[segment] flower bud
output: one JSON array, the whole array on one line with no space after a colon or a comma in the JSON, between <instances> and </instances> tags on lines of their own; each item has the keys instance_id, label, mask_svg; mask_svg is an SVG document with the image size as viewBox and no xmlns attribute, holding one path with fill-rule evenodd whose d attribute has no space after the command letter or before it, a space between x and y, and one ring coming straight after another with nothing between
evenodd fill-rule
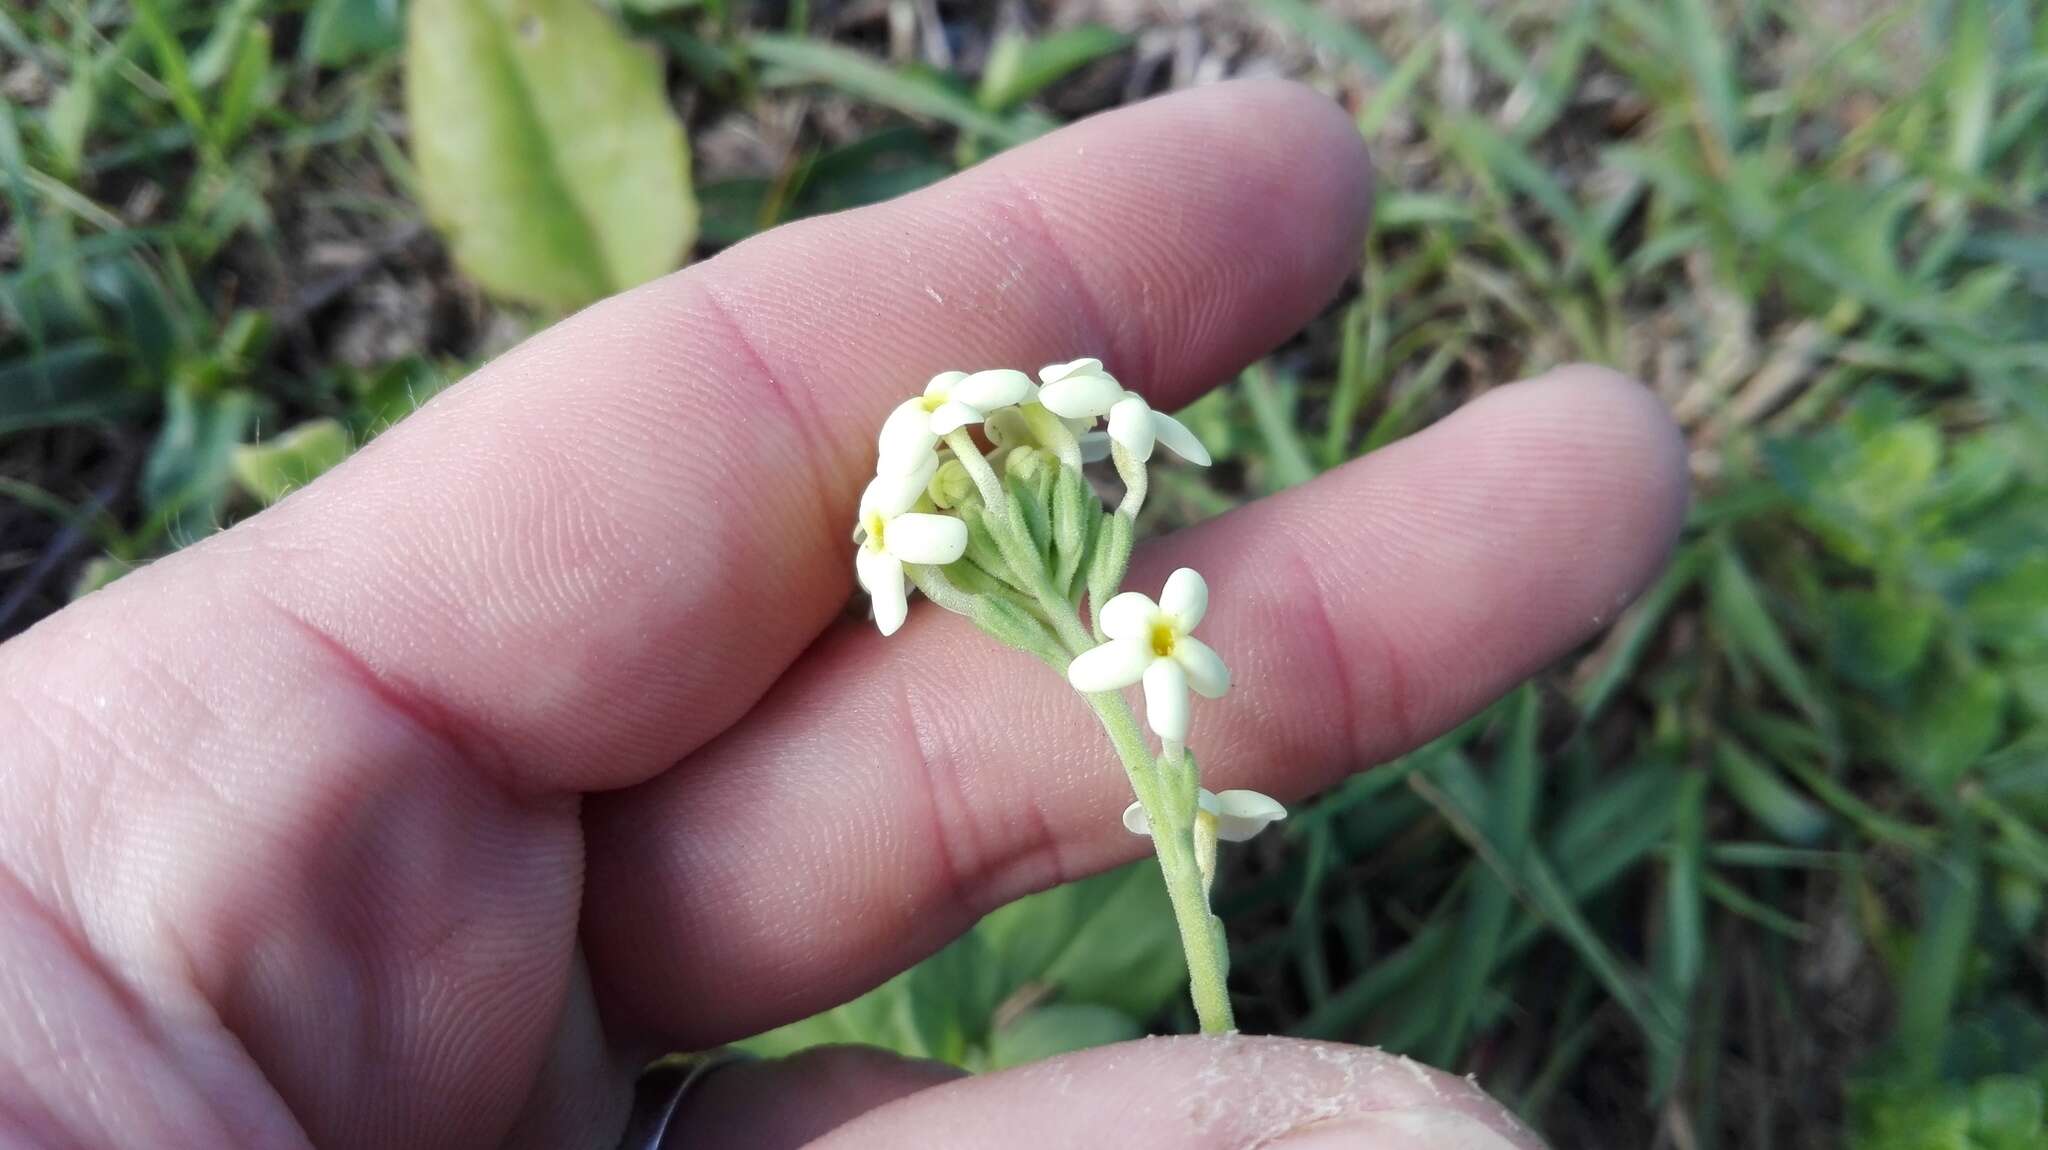
<instances>
[{"instance_id":1,"label":"flower bud","mask_svg":"<svg viewBox=\"0 0 2048 1150\"><path fill-rule=\"evenodd\" d=\"M928 483L926 493L934 505L941 509L953 510L972 499L978 499L978 492L972 476L958 459L949 459L940 465Z\"/></svg>"}]
</instances>

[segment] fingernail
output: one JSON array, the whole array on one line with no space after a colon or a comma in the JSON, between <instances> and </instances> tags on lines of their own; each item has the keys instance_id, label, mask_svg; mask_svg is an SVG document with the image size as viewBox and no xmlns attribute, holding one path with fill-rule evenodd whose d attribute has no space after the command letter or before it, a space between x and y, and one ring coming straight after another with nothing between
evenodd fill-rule
<instances>
[{"instance_id":1,"label":"fingernail","mask_svg":"<svg viewBox=\"0 0 2048 1150\"><path fill-rule=\"evenodd\" d=\"M1292 1132L1269 1144L1272 1150L1540 1150L1540 1143L1532 1138L1524 1142L1469 1114L1442 1110L1415 1110L1370 1113L1319 1122Z\"/></svg>"}]
</instances>

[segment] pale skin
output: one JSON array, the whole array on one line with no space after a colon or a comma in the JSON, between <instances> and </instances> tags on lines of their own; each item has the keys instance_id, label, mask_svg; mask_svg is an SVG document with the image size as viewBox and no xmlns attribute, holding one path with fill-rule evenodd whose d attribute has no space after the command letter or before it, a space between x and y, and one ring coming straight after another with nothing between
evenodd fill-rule
<instances>
[{"instance_id":1,"label":"pale skin","mask_svg":"<svg viewBox=\"0 0 2048 1150\"><path fill-rule=\"evenodd\" d=\"M1370 167L1346 117L1309 91L1265 81L1209 88L1094 118L896 203L787 227L564 321L482 370L284 504L78 603L0 649L0 1140L7 1146L604 1146L617 1136L635 1069L649 1053L715 1045L847 999L935 949L1001 901L1139 856L1149 845L1120 825L1129 787L1082 700L1055 673L925 606L889 641L840 614L851 587L850 529L884 414L939 369L1038 365L1096 354L1162 411L1177 408L1312 318L1354 266L1370 205ZM1298 798L1444 730L1607 623L1657 570L1683 514L1681 444L1655 400L1612 373L1584 367L1501 388L1423 432L1295 490L1142 548L1127 586L1152 589L1177 565L1198 566L1215 592L1202 636L1229 660L1237 685L1195 714L1205 784ZM1428 1149L1535 1144L1466 1081L1363 1050L1279 1039L1187 1038L1124 1045L980 1078L846 1050L716 1075L690 1111L690 1146L1160 1146L1339 1145Z\"/></svg>"}]
</instances>

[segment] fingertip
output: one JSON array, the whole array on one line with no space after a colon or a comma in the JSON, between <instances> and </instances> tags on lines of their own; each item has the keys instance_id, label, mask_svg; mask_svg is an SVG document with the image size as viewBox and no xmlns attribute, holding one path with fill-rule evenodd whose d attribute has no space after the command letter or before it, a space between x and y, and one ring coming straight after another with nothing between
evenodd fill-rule
<instances>
[{"instance_id":1,"label":"fingertip","mask_svg":"<svg viewBox=\"0 0 2048 1150\"><path fill-rule=\"evenodd\" d=\"M1350 115L1333 99L1297 81L1277 78L1252 78L1220 83L1194 91L1229 114L1228 139L1264 141L1264 147L1285 155L1290 162L1280 166L1306 178L1292 185L1291 193L1306 200L1310 217L1339 226L1330 237L1332 250L1341 250L1349 260L1364 237L1373 202L1374 174L1367 145Z\"/></svg>"},{"instance_id":2,"label":"fingertip","mask_svg":"<svg viewBox=\"0 0 2048 1150\"><path fill-rule=\"evenodd\" d=\"M1471 415L1492 418L1492 425L1521 449L1524 464L1543 470L1601 500L1614 513L1608 523L1618 545L1639 558L1626 571L1631 594L1661 566L1681 532L1690 496L1686 441L1665 403L1639 381L1605 366L1581 363L1561 366L1534 378L1495 389L1470 406Z\"/></svg>"},{"instance_id":3,"label":"fingertip","mask_svg":"<svg viewBox=\"0 0 2048 1150\"><path fill-rule=\"evenodd\" d=\"M1271 1037L1225 1035L1152 1038L1087 1050L943 1086L876 1110L819 1144L836 1148L914 1144L918 1134L942 1129L954 1144L993 1148L1112 1144L1134 1150L1189 1146L1361 1146L1392 1150L1531 1150L1541 1144L1502 1106L1469 1081L1421 1065L1403 1056L1354 1046Z\"/></svg>"}]
</instances>

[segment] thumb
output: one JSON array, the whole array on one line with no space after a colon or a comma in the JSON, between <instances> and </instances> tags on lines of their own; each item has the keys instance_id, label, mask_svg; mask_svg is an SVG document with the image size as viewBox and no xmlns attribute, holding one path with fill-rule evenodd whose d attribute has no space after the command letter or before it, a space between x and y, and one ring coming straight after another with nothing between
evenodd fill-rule
<instances>
[{"instance_id":1,"label":"thumb","mask_svg":"<svg viewBox=\"0 0 2048 1150\"><path fill-rule=\"evenodd\" d=\"M1268 1150L1540 1150L1542 1143L1497 1103L1468 1081L1380 1051L1342 1045L1263 1037L1220 1036L1149 1039L1090 1050L995 1074L935 1085L870 1111L812 1144L817 1150L879 1150L932 1145L1028 1150L1111 1145L1130 1150L1257 1147Z\"/></svg>"}]
</instances>

